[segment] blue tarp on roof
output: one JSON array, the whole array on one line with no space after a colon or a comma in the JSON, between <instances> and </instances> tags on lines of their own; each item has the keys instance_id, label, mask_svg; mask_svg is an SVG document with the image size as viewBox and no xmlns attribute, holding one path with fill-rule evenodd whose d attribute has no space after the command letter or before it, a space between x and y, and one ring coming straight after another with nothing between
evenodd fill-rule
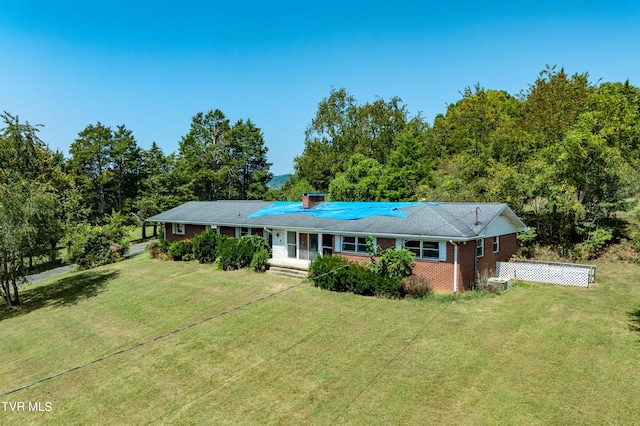
<instances>
[{"instance_id":1,"label":"blue tarp on roof","mask_svg":"<svg viewBox=\"0 0 640 426\"><path fill-rule=\"evenodd\" d=\"M417 202L328 202L320 204L310 209L304 209L301 202L275 202L275 203L249 215L248 218L256 218L268 216L291 214L306 214L317 218L330 219L353 220L361 219L376 216L384 216L406 218L408 215L400 210L401 209L415 206L421 204ZM430 203L436 205L438 203Z\"/></svg>"}]
</instances>

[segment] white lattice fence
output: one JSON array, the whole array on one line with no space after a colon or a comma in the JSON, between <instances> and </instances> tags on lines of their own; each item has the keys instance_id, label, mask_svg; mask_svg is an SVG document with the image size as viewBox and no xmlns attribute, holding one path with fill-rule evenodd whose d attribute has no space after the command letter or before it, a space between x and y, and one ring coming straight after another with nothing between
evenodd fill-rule
<instances>
[{"instance_id":1,"label":"white lattice fence","mask_svg":"<svg viewBox=\"0 0 640 426\"><path fill-rule=\"evenodd\" d=\"M513 262L496 262L496 274L498 278L516 279L526 281L585 287L588 287L590 282L595 282L595 266L574 264L530 261L517 261Z\"/></svg>"}]
</instances>

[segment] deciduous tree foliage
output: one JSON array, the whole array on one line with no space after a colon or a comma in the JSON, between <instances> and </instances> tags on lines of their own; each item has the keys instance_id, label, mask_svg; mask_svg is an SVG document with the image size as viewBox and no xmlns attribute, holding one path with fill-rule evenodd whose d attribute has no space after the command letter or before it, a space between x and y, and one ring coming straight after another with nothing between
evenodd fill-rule
<instances>
[{"instance_id":1,"label":"deciduous tree foliage","mask_svg":"<svg viewBox=\"0 0 640 426\"><path fill-rule=\"evenodd\" d=\"M69 206L65 192L72 189L68 186L70 182L61 171L59 155L50 151L37 136L37 128L27 123L21 123L17 117L4 112L1 116L5 126L0 132L0 291L5 301L11 305L20 304L18 288L24 281L27 270L24 264L24 258L49 253L62 236L64 228L65 207Z\"/></svg>"},{"instance_id":2,"label":"deciduous tree foliage","mask_svg":"<svg viewBox=\"0 0 640 426\"><path fill-rule=\"evenodd\" d=\"M540 242L569 247L596 237L599 228L614 236L620 236L620 221L615 218L616 212L630 209L629 197L637 196L640 185L640 90L628 82L592 84L587 73L569 75L563 70L548 66L526 90L514 97L503 90L485 89L478 84L461 92L461 99L448 105L446 113L436 116L431 127L420 115L410 119L406 108L398 98L361 105L344 89L332 90L328 98L322 99L306 133L304 152L295 159L296 175L292 181L305 181L318 190L327 191L332 199L349 200L390 200L483 201L506 202L531 225L535 226Z\"/></svg>"},{"instance_id":3,"label":"deciduous tree foliage","mask_svg":"<svg viewBox=\"0 0 640 426\"><path fill-rule=\"evenodd\" d=\"M331 180L349 167L352 154L360 154L384 165L395 148L396 136L406 128L409 120L408 113L400 98L395 97L387 101L378 99L372 103L359 105L353 96L349 95L345 89L333 89L329 96L320 102L316 115L312 120L305 133L305 149L302 155L295 158L295 166L297 175L319 190L328 191Z\"/></svg>"}]
</instances>

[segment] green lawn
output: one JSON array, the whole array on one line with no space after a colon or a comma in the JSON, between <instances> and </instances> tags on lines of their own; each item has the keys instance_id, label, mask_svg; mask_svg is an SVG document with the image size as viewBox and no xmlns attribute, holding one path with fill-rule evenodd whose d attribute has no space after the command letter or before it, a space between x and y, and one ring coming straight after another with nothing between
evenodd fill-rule
<instances>
[{"instance_id":1,"label":"green lawn","mask_svg":"<svg viewBox=\"0 0 640 426\"><path fill-rule=\"evenodd\" d=\"M142 228L141 226L137 226L132 228L132 230L129 234L129 238L133 243L138 242L143 240L142 237ZM146 226L146 233L147 239L148 239L152 238L153 232L153 226ZM156 227L158 233L162 230L160 226Z\"/></svg>"},{"instance_id":2,"label":"green lawn","mask_svg":"<svg viewBox=\"0 0 640 426\"><path fill-rule=\"evenodd\" d=\"M51 402L52 411L12 412L8 404L0 404L0 424L419 424L629 424L637 421L640 411L640 269L639 265L598 265L598 283L589 289L531 285L518 286L501 295L453 302L375 299L323 291L306 284L116 356L0 398L0 402ZM297 283L297 281L244 271L224 272L197 263L159 262L142 255L118 264L43 282L22 291L26 306L20 311L0 310L0 394L224 311Z\"/></svg>"}]
</instances>

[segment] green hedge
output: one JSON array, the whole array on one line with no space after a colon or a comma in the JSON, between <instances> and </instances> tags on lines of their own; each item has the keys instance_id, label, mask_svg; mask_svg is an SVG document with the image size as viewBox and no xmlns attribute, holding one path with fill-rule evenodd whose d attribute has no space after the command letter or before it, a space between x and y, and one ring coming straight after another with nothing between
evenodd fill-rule
<instances>
[{"instance_id":1,"label":"green hedge","mask_svg":"<svg viewBox=\"0 0 640 426\"><path fill-rule=\"evenodd\" d=\"M214 263L218 255L218 248L227 237L216 233L211 230L206 230L206 231L195 236L192 241L194 258L201 263Z\"/></svg>"},{"instance_id":2,"label":"green hedge","mask_svg":"<svg viewBox=\"0 0 640 426\"><path fill-rule=\"evenodd\" d=\"M249 267L255 254L262 250L266 250L269 258L272 254L267 240L259 236L253 235L247 235L237 238L228 238L222 241L219 247L218 251L220 266L223 270L238 269Z\"/></svg>"},{"instance_id":3,"label":"green hedge","mask_svg":"<svg viewBox=\"0 0 640 426\"><path fill-rule=\"evenodd\" d=\"M312 261L309 271L309 275L313 280L315 286L332 291L345 292L352 292L359 295L392 297L399 298L404 296L404 289L401 280L397 277L385 277L363 266L356 263L351 263L339 256L325 255Z\"/></svg>"},{"instance_id":4,"label":"green hedge","mask_svg":"<svg viewBox=\"0 0 640 426\"><path fill-rule=\"evenodd\" d=\"M191 240L179 240L181 241L176 241L170 244L168 249L168 253L175 260L189 261L193 259L193 246Z\"/></svg>"}]
</instances>

